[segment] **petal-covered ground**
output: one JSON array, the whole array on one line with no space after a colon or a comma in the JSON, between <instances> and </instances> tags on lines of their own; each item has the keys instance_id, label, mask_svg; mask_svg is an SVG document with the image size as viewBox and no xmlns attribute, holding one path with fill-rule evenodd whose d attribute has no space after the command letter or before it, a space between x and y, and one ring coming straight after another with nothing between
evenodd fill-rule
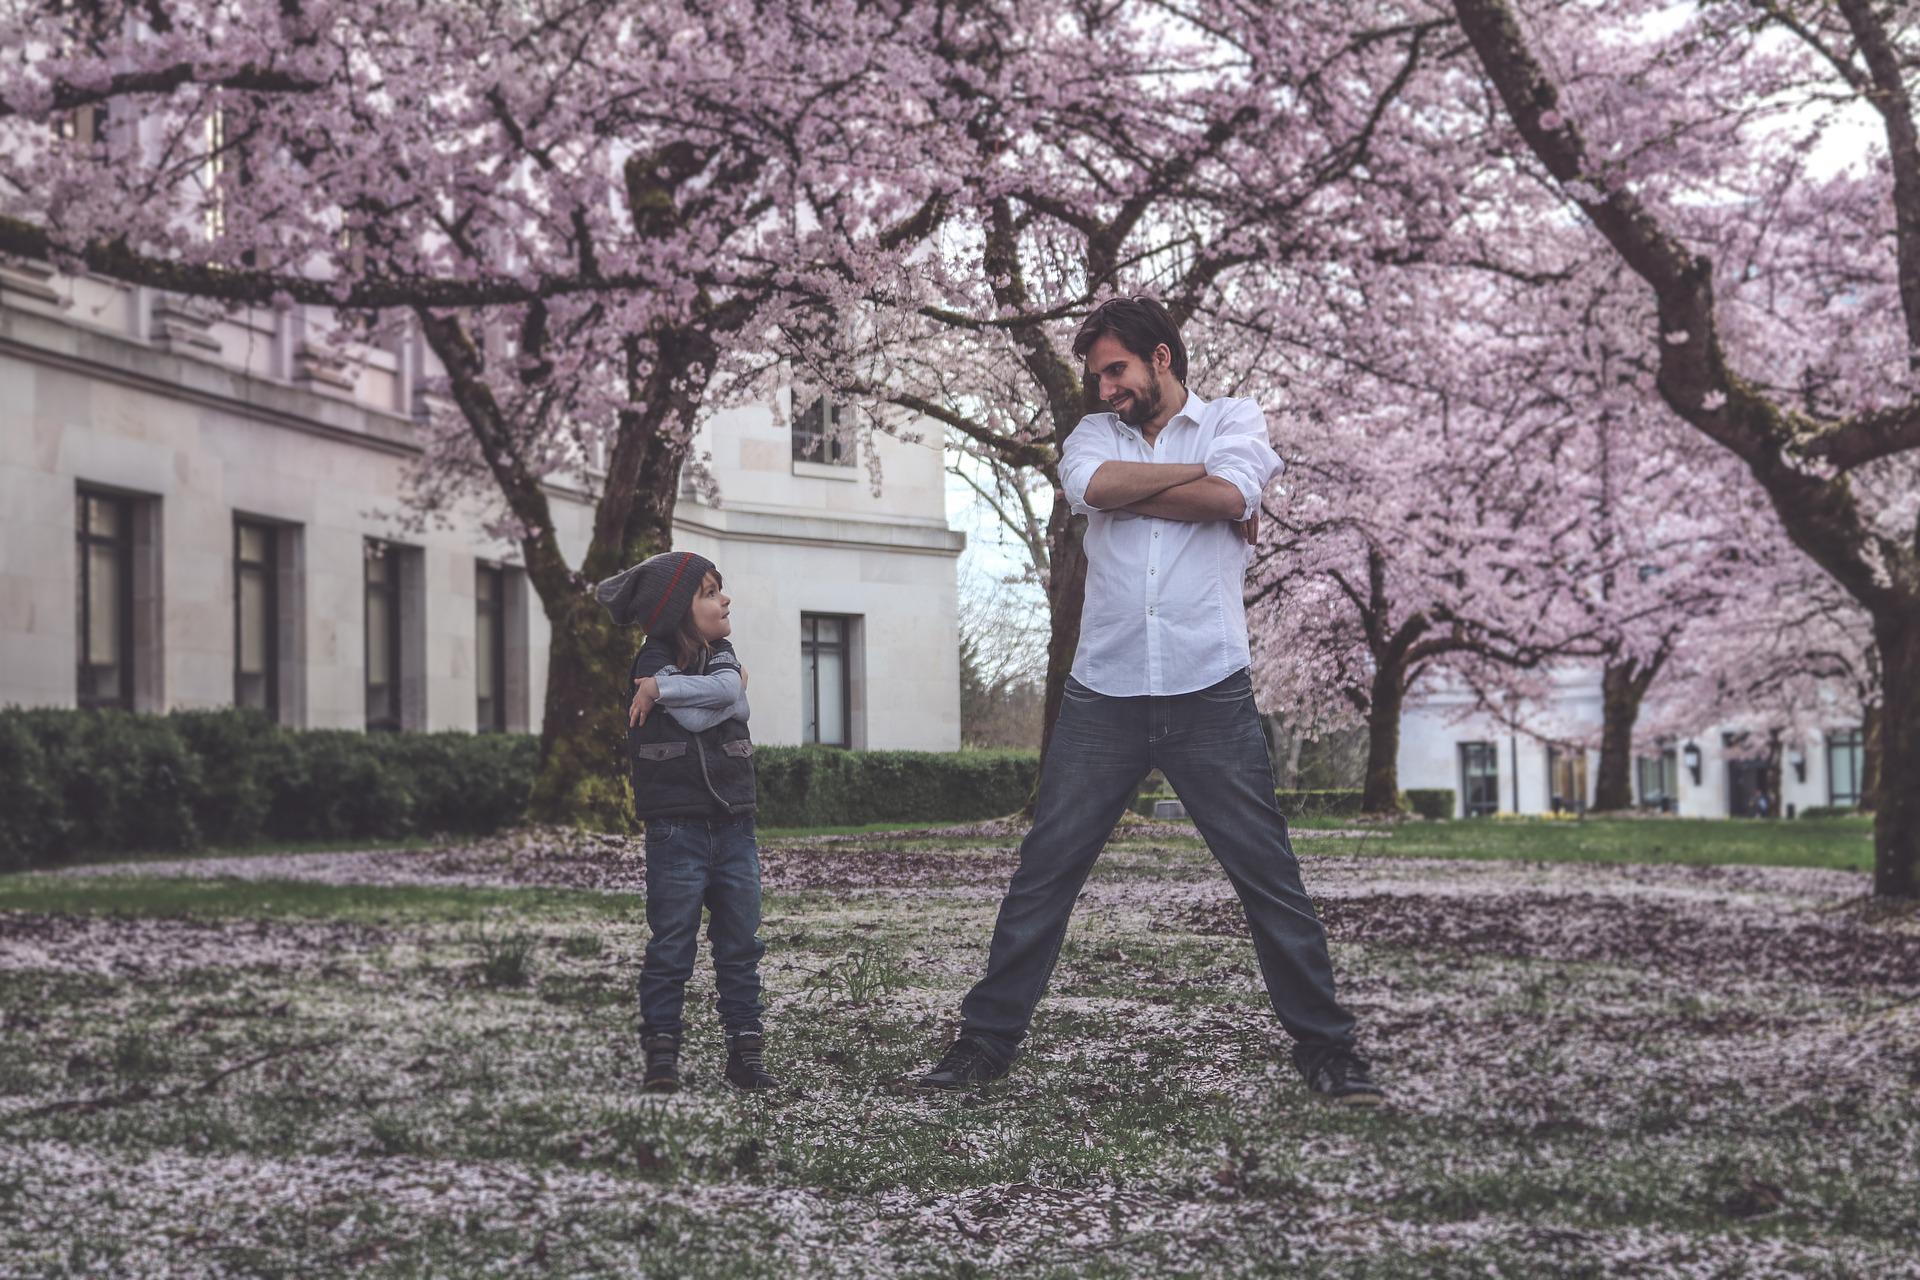
<instances>
[{"instance_id":1,"label":"petal-covered ground","mask_svg":"<svg viewBox=\"0 0 1920 1280\"><path fill-rule=\"evenodd\" d=\"M756 1275L1920 1276L1920 915L1870 906L1858 874L1811 869L1418 860L1353 853L1368 841L1299 834L1305 875L1330 930L1339 980L1394 1104L1370 1115L1316 1105L1290 1073L1233 894L1203 849L1178 827L1133 827L1109 849L1086 892L1026 1053L1012 1077L974 1096L923 1098L899 1083L945 1046L960 995L979 969L1018 833L994 824L908 834L765 842L771 1056L791 1086L773 1099L735 1096L722 1084L709 969L694 980L688 1090L667 1100L639 1092L631 991L644 944L642 855L626 840L530 832L461 847L135 864L0 880L0 1275Z\"/></svg>"}]
</instances>

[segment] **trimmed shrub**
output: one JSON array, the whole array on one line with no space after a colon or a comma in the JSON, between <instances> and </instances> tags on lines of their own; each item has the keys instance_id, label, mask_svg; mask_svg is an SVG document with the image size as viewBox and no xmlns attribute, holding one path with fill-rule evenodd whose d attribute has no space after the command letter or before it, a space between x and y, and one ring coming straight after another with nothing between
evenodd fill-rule
<instances>
[{"instance_id":1,"label":"trimmed shrub","mask_svg":"<svg viewBox=\"0 0 1920 1280\"><path fill-rule=\"evenodd\" d=\"M417 832L483 834L510 826L522 818L539 763L539 739L533 735L443 733L385 735L386 755L390 770L403 777L413 802L412 825Z\"/></svg>"},{"instance_id":2,"label":"trimmed shrub","mask_svg":"<svg viewBox=\"0 0 1920 1280\"><path fill-rule=\"evenodd\" d=\"M1436 789L1410 789L1403 793L1406 803L1417 816L1430 819L1451 819L1455 812L1455 792L1449 788Z\"/></svg>"},{"instance_id":3,"label":"trimmed shrub","mask_svg":"<svg viewBox=\"0 0 1920 1280\"><path fill-rule=\"evenodd\" d=\"M199 762L166 718L116 710L76 710L48 708L4 711L32 736L42 751L49 785L60 807L57 840L39 851L37 862L58 861L79 851L97 849L190 850L202 841L192 802L204 785ZM9 813L0 822L11 828L15 819Z\"/></svg>"},{"instance_id":4,"label":"trimmed shrub","mask_svg":"<svg viewBox=\"0 0 1920 1280\"><path fill-rule=\"evenodd\" d=\"M486 834L521 820L538 764L539 744L535 736L467 733L371 734L348 730L287 730L251 710L229 709L153 715L49 708L0 710L0 870L51 864L84 852L165 851L272 841L391 839L418 834ZM1012 812L1024 805L1037 776L1038 756L1020 752L851 752L827 747L760 747L757 752L762 826L851 825L871 822L968 821Z\"/></svg>"},{"instance_id":5,"label":"trimmed shrub","mask_svg":"<svg viewBox=\"0 0 1920 1280\"><path fill-rule=\"evenodd\" d=\"M251 709L232 708L220 710L174 711L166 717L200 765L202 783L191 801L196 823L205 842L217 845L239 845L257 841L263 834L277 784L286 771L286 735L262 713Z\"/></svg>"},{"instance_id":6,"label":"trimmed shrub","mask_svg":"<svg viewBox=\"0 0 1920 1280\"><path fill-rule=\"evenodd\" d=\"M1863 812L1854 806L1809 806L1800 812L1801 819L1826 819L1855 816Z\"/></svg>"},{"instance_id":7,"label":"trimmed shrub","mask_svg":"<svg viewBox=\"0 0 1920 1280\"><path fill-rule=\"evenodd\" d=\"M990 751L949 753L898 751L848 751L822 747L757 746L754 757L758 786L758 824L764 826L852 825L897 821L970 821L1014 812L1023 806L1037 778L1038 756L1030 752Z\"/></svg>"},{"instance_id":8,"label":"trimmed shrub","mask_svg":"<svg viewBox=\"0 0 1920 1280\"><path fill-rule=\"evenodd\" d=\"M61 798L44 751L29 727L15 714L0 711L0 872L23 869L46 859L66 843L68 827Z\"/></svg>"}]
</instances>

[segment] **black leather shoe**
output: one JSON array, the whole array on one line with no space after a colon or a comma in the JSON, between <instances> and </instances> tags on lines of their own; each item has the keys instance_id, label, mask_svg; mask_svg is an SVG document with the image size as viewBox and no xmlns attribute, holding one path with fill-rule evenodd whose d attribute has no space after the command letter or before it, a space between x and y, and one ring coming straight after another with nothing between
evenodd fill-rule
<instances>
[{"instance_id":1,"label":"black leather shoe","mask_svg":"<svg viewBox=\"0 0 1920 1280\"><path fill-rule=\"evenodd\" d=\"M724 1075L730 1084L741 1090L768 1090L777 1088L780 1082L765 1069L763 1059L764 1037L757 1033L741 1033L728 1038L728 1059Z\"/></svg>"},{"instance_id":2,"label":"black leather shoe","mask_svg":"<svg viewBox=\"0 0 1920 1280\"><path fill-rule=\"evenodd\" d=\"M670 1093L678 1090L680 1083L679 1061L680 1045L678 1038L668 1035L644 1036L642 1043L645 1054L644 1089L649 1092Z\"/></svg>"},{"instance_id":3,"label":"black leather shoe","mask_svg":"<svg viewBox=\"0 0 1920 1280\"><path fill-rule=\"evenodd\" d=\"M957 1039L933 1068L914 1082L916 1088L943 1091L955 1090L1000 1079L1008 1073L1011 1064L999 1062L979 1040L964 1036Z\"/></svg>"},{"instance_id":4,"label":"black leather shoe","mask_svg":"<svg viewBox=\"0 0 1920 1280\"><path fill-rule=\"evenodd\" d=\"M1384 1090L1370 1077L1370 1064L1350 1047L1295 1046L1291 1054L1310 1091L1334 1103L1352 1106L1377 1106L1385 1101Z\"/></svg>"}]
</instances>

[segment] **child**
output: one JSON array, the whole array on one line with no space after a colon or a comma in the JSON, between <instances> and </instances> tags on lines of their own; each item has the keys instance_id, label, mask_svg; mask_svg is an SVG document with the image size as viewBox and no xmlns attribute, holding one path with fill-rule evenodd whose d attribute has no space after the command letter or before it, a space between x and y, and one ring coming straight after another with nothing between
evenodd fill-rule
<instances>
[{"instance_id":1,"label":"child","mask_svg":"<svg viewBox=\"0 0 1920 1280\"><path fill-rule=\"evenodd\" d=\"M647 1091L670 1092L678 1088L684 985L692 973L703 906L707 909L720 1016L727 1038L726 1080L742 1090L777 1087L764 1065L758 964L765 947L757 937L760 915L759 866L754 824L756 792L744 672L728 641L730 604L714 564L691 552L667 552L650 558L597 586L597 596L618 624L641 626L647 639L633 663L629 742L636 815L645 821L647 915L651 933L638 986Z\"/></svg>"}]
</instances>

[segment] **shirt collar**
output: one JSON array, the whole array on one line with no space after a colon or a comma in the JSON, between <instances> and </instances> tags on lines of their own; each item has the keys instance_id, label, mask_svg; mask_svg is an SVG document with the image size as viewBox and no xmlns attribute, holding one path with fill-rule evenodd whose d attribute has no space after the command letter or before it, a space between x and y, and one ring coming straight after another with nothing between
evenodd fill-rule
<instances>
[{"instance_id":1,"label":"shirt collar","mask_svg":"<svg viewBox=\"0 0 1920 1280\"><path fill-rule=\"evenodd\" d=\"M1197 425L1207 402L1199 397L1189 389L1183 408L1168 422L1169 427L1175 419L1184 418Z\"/></svg>"},{"instance_id":2,"label":"shirt collar","mask_svg":"<svg viewBox=\"0 0 1920 1280\"><path fill-rule=\"evenodd\" d=\"M1188 389L1186 399L1181 409L1169 419L1167 426L1171 427L1173 423L1183 418L1197 426L1208 402L1204 400ZM1113 420L1126 431L1138 437L1144 436L1141 429L1126 423L1116 413Z\"/></svg>"}]
</instances>

